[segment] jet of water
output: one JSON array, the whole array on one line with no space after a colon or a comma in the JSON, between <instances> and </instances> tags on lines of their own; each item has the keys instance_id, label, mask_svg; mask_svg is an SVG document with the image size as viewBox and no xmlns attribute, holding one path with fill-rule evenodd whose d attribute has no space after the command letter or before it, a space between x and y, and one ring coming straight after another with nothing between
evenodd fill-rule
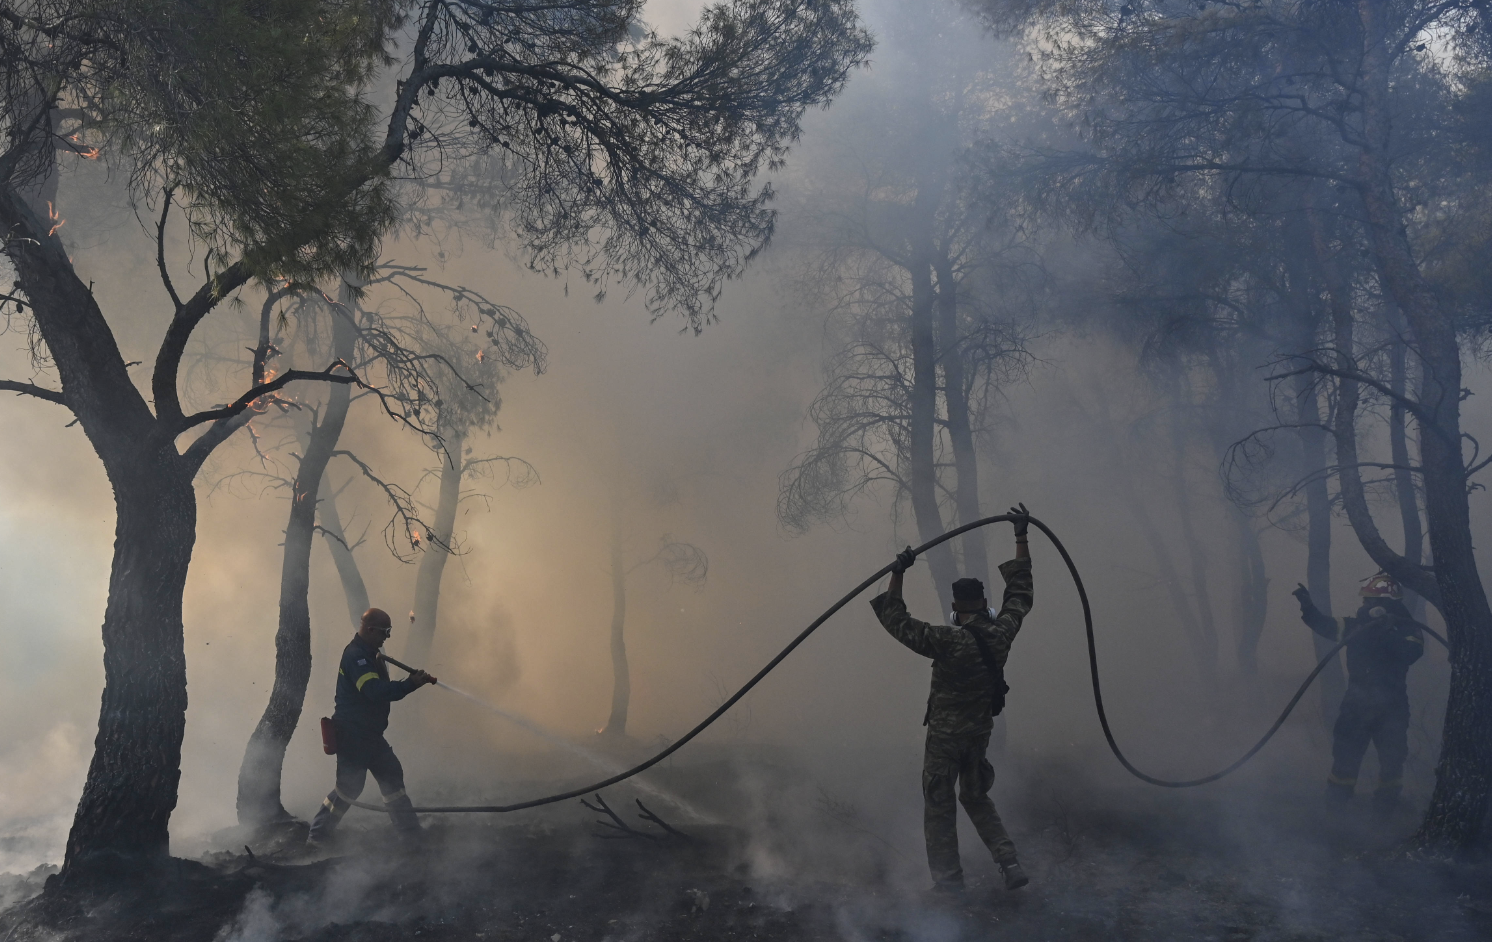
<instances>
[{"instance_id":1,"label":"jet of water","mask_svg":"<svg viewBox=\"0 0 1492 942\"><path fill-rule=\"evenodd\" d=\"M530 733L594 765L611 776L625 771L625 767L604 756L583 747L571 740L551 731L521 715L504 709L442 681L437 681L436 686L443 688L497 715ZM641 790L681 809L700 822L715 823L715 819L701 812L685 800L638 777L634 777L631 781Z\"/></svg>"}]
</instances>

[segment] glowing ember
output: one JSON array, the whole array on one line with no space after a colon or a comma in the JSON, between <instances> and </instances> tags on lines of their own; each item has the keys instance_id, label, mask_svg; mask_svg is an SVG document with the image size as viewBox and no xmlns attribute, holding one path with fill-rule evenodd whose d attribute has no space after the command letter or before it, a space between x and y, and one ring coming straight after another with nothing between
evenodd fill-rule
<instances>
[{"instance_id":1,"label":"glowing ember","mask_svg":"<svg viewBox=\"0 0 1492 942\"><path fill-rule=\"evenodd\" d=\"M52 236L61 226L65 224L65 220L61 219L52 202L48 200L47 204L49 217L49 221L53 223L47 235Z\"/></svg>"},{"instance_id":2,"label":"glowing ember","mask_svg":"<svg viewBox=\"0 0 1492 942\"><path fill-rule=\"evenodd\" d=\"M484 358L484 353L482 350L478 350L476 356L477 362L483 362Z\"/></svg>"}]
</instances>

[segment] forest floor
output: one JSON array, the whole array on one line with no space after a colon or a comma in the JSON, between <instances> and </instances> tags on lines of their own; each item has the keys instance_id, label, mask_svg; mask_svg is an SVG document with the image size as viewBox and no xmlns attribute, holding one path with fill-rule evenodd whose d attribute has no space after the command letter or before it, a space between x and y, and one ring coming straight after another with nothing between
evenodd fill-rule
<instances>
[{"instance_id":1,"label":"forest floor","mask_svg":"<svg viewBox=\"0 0 1492 942\"><path fill-rule=\"evenodd\" d=\"M916 835L903 826L893 839L851 805L815 788L802 772L763 765L758 757L682 766L666 774L668 789L711 810L691 818L652 794L616 787L606 795L616 812L647 837L617 838L574 802L519 817L430 817L424 839L414 846L401 842L383 819L353 811L329 857L302 858L299 831L257 836L254 855L222 849L185 862L145 885L87 898L41 890L46 871L0 879L0 942L196 942L383 942L418 939L422 942L758 942L1003 939L1022 940L1311 940L1454 942L1492 938L1492 865L1406 860L1383 852L1413 827L1411 810L1392 823L1375 820L1364 806L1331 814L1318 797L1243 788L1187 793L1095 786L1073 775L1031 780L996 791L1033 883L1008 894L983 849L962 832L968 890L957 900L930 895ZM636 796L689 836L680 838L637 818ZM732 807L738 820L721 823L718 809Z\"/></svg>"}]
</instances>

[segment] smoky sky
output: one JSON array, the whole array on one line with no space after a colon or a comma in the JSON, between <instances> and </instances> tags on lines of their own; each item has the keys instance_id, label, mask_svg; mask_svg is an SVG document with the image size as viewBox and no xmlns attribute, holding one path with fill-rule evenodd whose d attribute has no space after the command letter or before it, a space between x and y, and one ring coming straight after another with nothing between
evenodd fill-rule
<instances>
[{"instance_id":1,"label":"smoky sky","mask_svg":"<svg viewBox=\"0 0 1492 942\"><path fill-rule=\"evenodd\" d=\"M916 538L905 508L894 524L890 492L870 492L845 519L793 536L775 518L778 476L814 438L806 415L833 340L823 315L796 293L798 236L791 197L869 157L842 146L843 115L872 105L911 63L941 51L899 46L916 5L873 3L865 8L881 46L834 109L813 114L781 180L782 228L747 276L726 286L715 323L696 336L617 291L598 305L582 280L528 272L519 254L474 238L437 245L408 236L389 240L383 255L472 287L522 312L550 350L548 371L506 376L497 428L469 440L474 455L518 456L534 464L543 482L522 490L474 480L456 523L465 551L447 566L431 672L581 742L605 722L611 694L609 545L613 494L619 495L626 558L646 560L665 537L697 544L711 559L708 583L695 589L646 566L629 577L627 631L633 690L631 730L638 738L676 737L739 685L832 601ZM1298 533L1263 529L1270 598L1256 685L1235 678L1231 656L1238 570L1216 458L1201 444L1186 453L1182 478L1209 550L1207 569L1222 651L1220 689L1200 682L1137 520L1148 516L1181 558L1172 458L1146 422L1167 408L1163 395L1136 369L1136 351L1099 328L1052 329L1036 338L1030 376L1003 389L981 441L985 513L1022 501L1062 536L1082 570L1095 605L1104 680L1117 733L1147 771L1160 775L1206 774L1244 750L1313 663L1311 640L1288 593L1304 575L1305 548ZM58 860L91 752L102 679L100 634L114 519L108 482L81 431L55 406L19 397L0 402L0 653L0 821L21 839L0 847L0 872ZM258 461L242 434L198 478L200 524L184 607L190 702L173 842L184 848L233 823L236 770L272 680L285 495L248 480L223 486L223 478ZM857 599L774 673L710 739L789 745L819 769L845 769L868 754L899 765L917 757L929 665L891 641ZM1034 537L1036 603L1007 666L1011 752L1070 756L1117 780L1093 715L1079 605L1055 552ZM170 316L147 234L101 169L87 168L64 179L58 203L64 227L129 360L148 358ZM404 758L411 793L483 797L500 777L524 781L543 744L435 688L395 706L389 739ZM329 552L318 539L312 561L313 679L285 767L285 805L308 816L331 783L332 761L321 753L315 718L331 713L336 657L351 631ZM357 551L373 603L394 613L396 657L412 604L415 567L389 558L378 535L388 513L373 491L354 484L340 504L349 532L369 534ZM215 314L194 354L204 383L190 392L201 406L242 381L261 295L250 290ZM391 479L411 486L437 461L425 445L364 400L355 403L343 441ZM1247 776L1300 766L1313 780L1326 773L1314 698ZM1356 581L1375 569L1342 520L1333 529L1334 600L1338 614L1354 603ZM1411 674L1411 701L1437 729L1448 668L1434 646ZM23 325L0 338L3 376L30 376ZM910 607L923 618L940 617L925 565L908 576ZM680 0L648 8L659 28L680 29L701 5ZM956 44L973 69L1011 53L970 34ZM1492 435L1492 413L1476 397L1466 403L1466 428ZM992 563L1011 554L1009 527L987 530ZM1486 496L1473 498L1475 533L1489 535ZM171 263L200 267L178 243ZM1080 259L1055 279L1083 278ZM333 463L333 483L347 480L349 467ZM884 799L916 807L917 792ZM148 365L131 371L146 386Z\"/></svg>"}]
</instances>

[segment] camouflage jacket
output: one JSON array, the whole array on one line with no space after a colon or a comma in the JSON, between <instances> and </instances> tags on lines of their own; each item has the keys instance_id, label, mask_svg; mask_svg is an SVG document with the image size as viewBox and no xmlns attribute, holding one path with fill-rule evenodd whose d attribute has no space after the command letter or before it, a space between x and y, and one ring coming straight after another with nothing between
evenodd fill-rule
<instances>
[{"instance_id":1,"label":"camouflage jacket","mask_svg":"<svg viewBox=\"0 0 1492 942\"><path fill-rule=\"evenodd\" d=\"M995 662L1003 669L1013 640L1034 603L1031 565L1028 559L1015 559L1000 565L999 570L1006 583L1002 605L996 617L978 616L965 626L935 625L915 619L908 612L903 598L883 593L870 602L886 631L908 648L934 661L926 721L929 731L949 735L975 735L991 730L991 678L971 632L979 632Z\"/></svg>"}]
</instances>

